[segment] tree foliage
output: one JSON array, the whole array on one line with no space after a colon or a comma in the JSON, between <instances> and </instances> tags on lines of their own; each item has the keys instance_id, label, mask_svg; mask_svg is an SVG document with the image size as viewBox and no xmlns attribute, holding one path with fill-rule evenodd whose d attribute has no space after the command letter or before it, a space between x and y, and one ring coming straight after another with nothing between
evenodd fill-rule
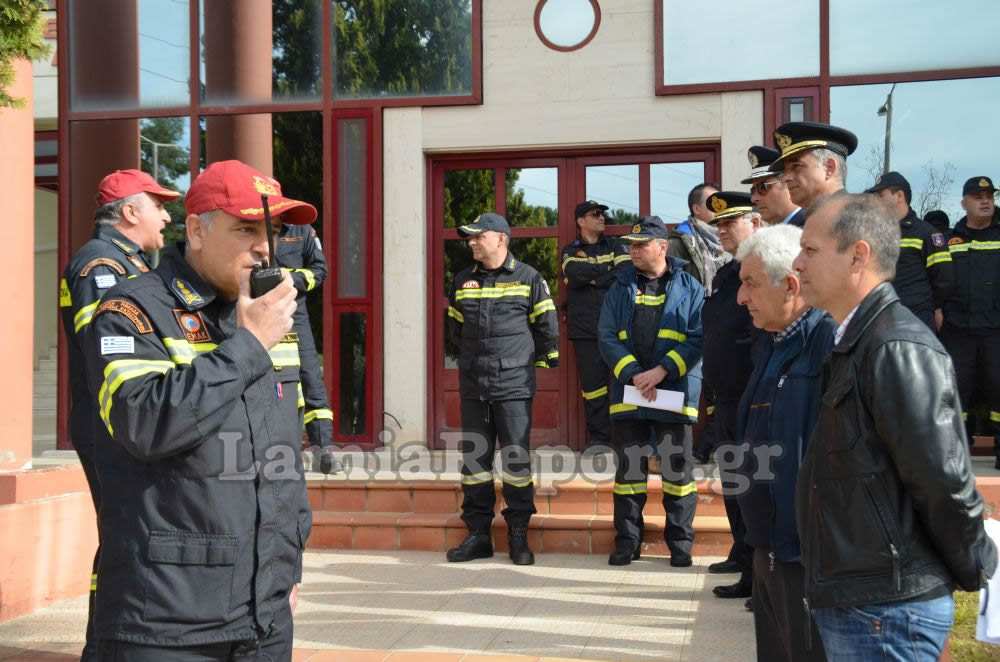
<instances>
[{"instance_id":1,"label":"tree foliage","mask_svg":"<svg viewBox=\"0 0 1000 662\"><path fill-rule=\"evenodd\" d=\"M177 179L189 174L190 162L190 149L183 141L184 133L184 119L176 116L141 120L140 135L147 140L140 140L140 168L155 178L159 184L174 190L179 190ZM164 205L171 217L171 224L164 229L164 238L166 245L183 239L184 229L185 211L182 197L168 202ZM159 143L158 148L149 142Z\"/></svg>"},{"instance_id":2,"label":"tree foliage","mask_svg":"<svg viewBox=\"0 0 1000 662\"><path fill-rule=\"evenodd\" d=\"M335 0L334 68L335 91L338 96L358 97L466 94L471 90L471 4L469 0Z\"/></svg>"},{"instance_id":3,"label":"tree foliage","mask_svg":"<svg viewBox=\"0 0 1000 662\"><path fill-rule=\"evenodd\" d=\"M8 88L13 84L15 76L13 61L19 58L37 59L51 52L49 46L44 43L44 27L46 19L43 13L48 7L48 3L43 0L0 0L0 107L20 108L24 107L25 99L9 95Z\"/></svg>"}]
</instances>

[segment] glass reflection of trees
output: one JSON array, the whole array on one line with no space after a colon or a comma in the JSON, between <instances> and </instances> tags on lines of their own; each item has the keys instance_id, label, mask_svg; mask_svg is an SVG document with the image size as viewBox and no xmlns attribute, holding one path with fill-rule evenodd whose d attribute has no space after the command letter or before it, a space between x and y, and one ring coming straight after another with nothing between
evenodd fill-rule
<instances>
[{"instance_id":1,"label":"glass reflection of trees","mask_svg":"<svg viewBox=\"0 0 1000 662\"><path fill-rule=\"evenodd\" d=\"M473 220L480 214L494 209L495 203L494 171L490 169L446 171L444 178L444 227L453 228ZM507 217L514 228L533 227L550 227L558 223L558 210L545 206L527 204L524 199L524 190L517 190L519 171L515 169L506 169L505 174ZM510 252L519 260L537 269L549 284L554 299L558 296L558 240L554 238L521 238L511 240ZM465 241L449 240L444 242L444 294L448 294L456 274L474 262ZM452 337L445 333L445 364L453 368L452 361L457 360L458 348Z\"/></svg>"}]
</instances>

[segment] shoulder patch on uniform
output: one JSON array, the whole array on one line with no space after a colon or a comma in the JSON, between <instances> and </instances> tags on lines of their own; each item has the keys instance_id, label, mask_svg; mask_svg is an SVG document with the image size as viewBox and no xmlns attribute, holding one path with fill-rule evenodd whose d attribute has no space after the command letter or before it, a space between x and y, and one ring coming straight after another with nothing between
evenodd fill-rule
<instances>
[{"instance_id":1,"label":"shoulder patch on uniform","mask_svg":"<svg viewBox=\"0 0 1000 662\"><path fill-rule=\"evenodd\" d=\"M128 255L132 255L135 251L132 247L117 239L114 238L110 240L119 248Z\"/></svg>"},{"instance_id":2,"label":"shoulder patch on uniform","mask_svg":"<svg viewBox=\"0 0 1000 662\"><path fill-rule=\"evenodd\" d=\"M145 263L140 257L135 255L132 255L128 257L131 264L136 267L139 272L144 273L148 272L149 270L148 266Z\"/></svg>"},{"instance_id":3,"label":"shoulder patch on uniform","mask_svg":"<svg viewBox=\"0 0 1000 662\"><path fill-rule=\"evenodd\" d=\"M66 279L62 278L60 281L59 296L59 303L60 307L68 307L72 305L72 297Z\"/></svg>"},{"instance_id":4,"label":"shoulder patch on uniform","mask_svg":"<svg viewBox=\"0 0 1000 662\"><path fill-rule=\"evenodd\" d=\"M116 272L118 274L124 276L126 273L126 269L119 263L113 259L104 257L100 257L90 261L83 267L79 274L80 277L87 277L93 269L99 266L105 266Z\"/></svg>"},{"instance_id":5,"label":"shoulder patch on uniform","mask_svg":"<svg viewBox=\"0 0 1000 662\"><path fill-rule=\"evenodd\" d=\"M209 333L203 317L200 311L196 311L192 312L174 308L173 313L188 342L193 343L202 343L211 341L211 337Z\"/></svg>"},{"instance_id":6,"label":"shoulder patch on uniform","mask_svg":"<svg viewBox=\"0 0 1000 662\"><path fill-rule=\"evenodd\" d=\"M952 245L960 244L965 243L965 242L964 238L957 236L950 238L947 242L949 246Z\"/></svg>"},{"instance_id":7,"label":"shoulder patch on uniform","mask_svg":"<svg viewBox=\"0 0 1000 662\"><path fill-rule=\"evenodd\" d=\"M942 233L935 233L931 235L931 238L933 245L940 247L944 246L945 244L944 238Z\"/></svg>"},{"instance_id":8,"label":"shoulder patch on uniform","mask_svg":"<svg viewBox=\"0 0 1000 662\"><path fill-rule=\"evenodd\" d=\"M205 303L204 299L192 287L189 283L181 279L174 279L171 283L171 288L180 299L190 306L197 306Z\"/></svg>"},{"instance_id":9,"label":"shoulder patch on uniform","mask_svg":"<svg viewBox=\"0 0 1000 662\"><path fill-rule=\"evenodd\" d=\"M102 302L96 310L94 314L95 318L105 312L115 312L125 316L131 321L140 334L152 333L153 329L152 325L146 314L136 305L126 300L118 299L111 299Z\"/></svg>"},{"instance_id":10,"label":"shoulder patch on uniform","mask_svg":"<svg viewBox=\"0 0 1000 662\"><path fill-rule=\"evenodd\" d=\"M95 286L100 290L104 290L113 287L117 282L116 277L112 274L99 274L94 276Z\"/></svg>"},{"instance_id":11,"label":"shoulder patch on uniform","mask_svg":"<svg viewBox=\"0 0 1000 662\"><path fill-rule=\"evenodd\" d=\"M135 338L130 336L104 336L100 338L101 348L101 355L126 354L134 354L134 344Z\"/></svg>"},{"instance_id":12,"label":"shoulder patch on uniform","mask_svg":"<svg viewBox=\"0 0 1000 662\"><path fill-rule=\"evenodd\" d=\"M462 284L461 289L478 289L481 287L480 282L476 280L471 279L466 281Z\"/></svg>"}]
</instances>

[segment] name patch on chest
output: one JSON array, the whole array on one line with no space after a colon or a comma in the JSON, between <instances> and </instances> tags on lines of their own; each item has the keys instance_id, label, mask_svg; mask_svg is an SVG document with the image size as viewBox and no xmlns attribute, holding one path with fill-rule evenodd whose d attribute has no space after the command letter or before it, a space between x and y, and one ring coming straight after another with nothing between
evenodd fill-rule
<instances>
[{"instance_id":1,"label":"name patch on chest","mask_svg":"<svg viewBox=\"0 0 1000 662\"><path fill-rule=\"evenodd\" d=\"M461 289L479 289L481 286L480 282L475 280L468 280L462 284Z\"/></svg>"}]
</instances>

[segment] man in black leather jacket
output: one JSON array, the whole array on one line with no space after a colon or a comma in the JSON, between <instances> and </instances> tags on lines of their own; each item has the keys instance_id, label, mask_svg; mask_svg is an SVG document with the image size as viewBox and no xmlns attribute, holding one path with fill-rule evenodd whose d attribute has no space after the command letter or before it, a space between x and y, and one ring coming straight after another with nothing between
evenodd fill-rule
<instances>
[{"instance_id":1,"label":"man in black leather jacket","mask_svg":"<svg viewBox=\"0 0 1000 662\"><path fill-rule=\"evenodd\" d=\"M983 530L983 501L974 484L951 359L933 333L900 302L891 285L899 250L899 229L876 200L844 195L828 199L810 211L794 266L800 273L806 302L827 310L839 325L831 355L823 367L820 414L796 484L796 514L806 578L805 610L811 607L828 659L904 659L937 660L954 619L953 589L978 590L997 565L996 548Z\"/></svg>"}]
</instances>

